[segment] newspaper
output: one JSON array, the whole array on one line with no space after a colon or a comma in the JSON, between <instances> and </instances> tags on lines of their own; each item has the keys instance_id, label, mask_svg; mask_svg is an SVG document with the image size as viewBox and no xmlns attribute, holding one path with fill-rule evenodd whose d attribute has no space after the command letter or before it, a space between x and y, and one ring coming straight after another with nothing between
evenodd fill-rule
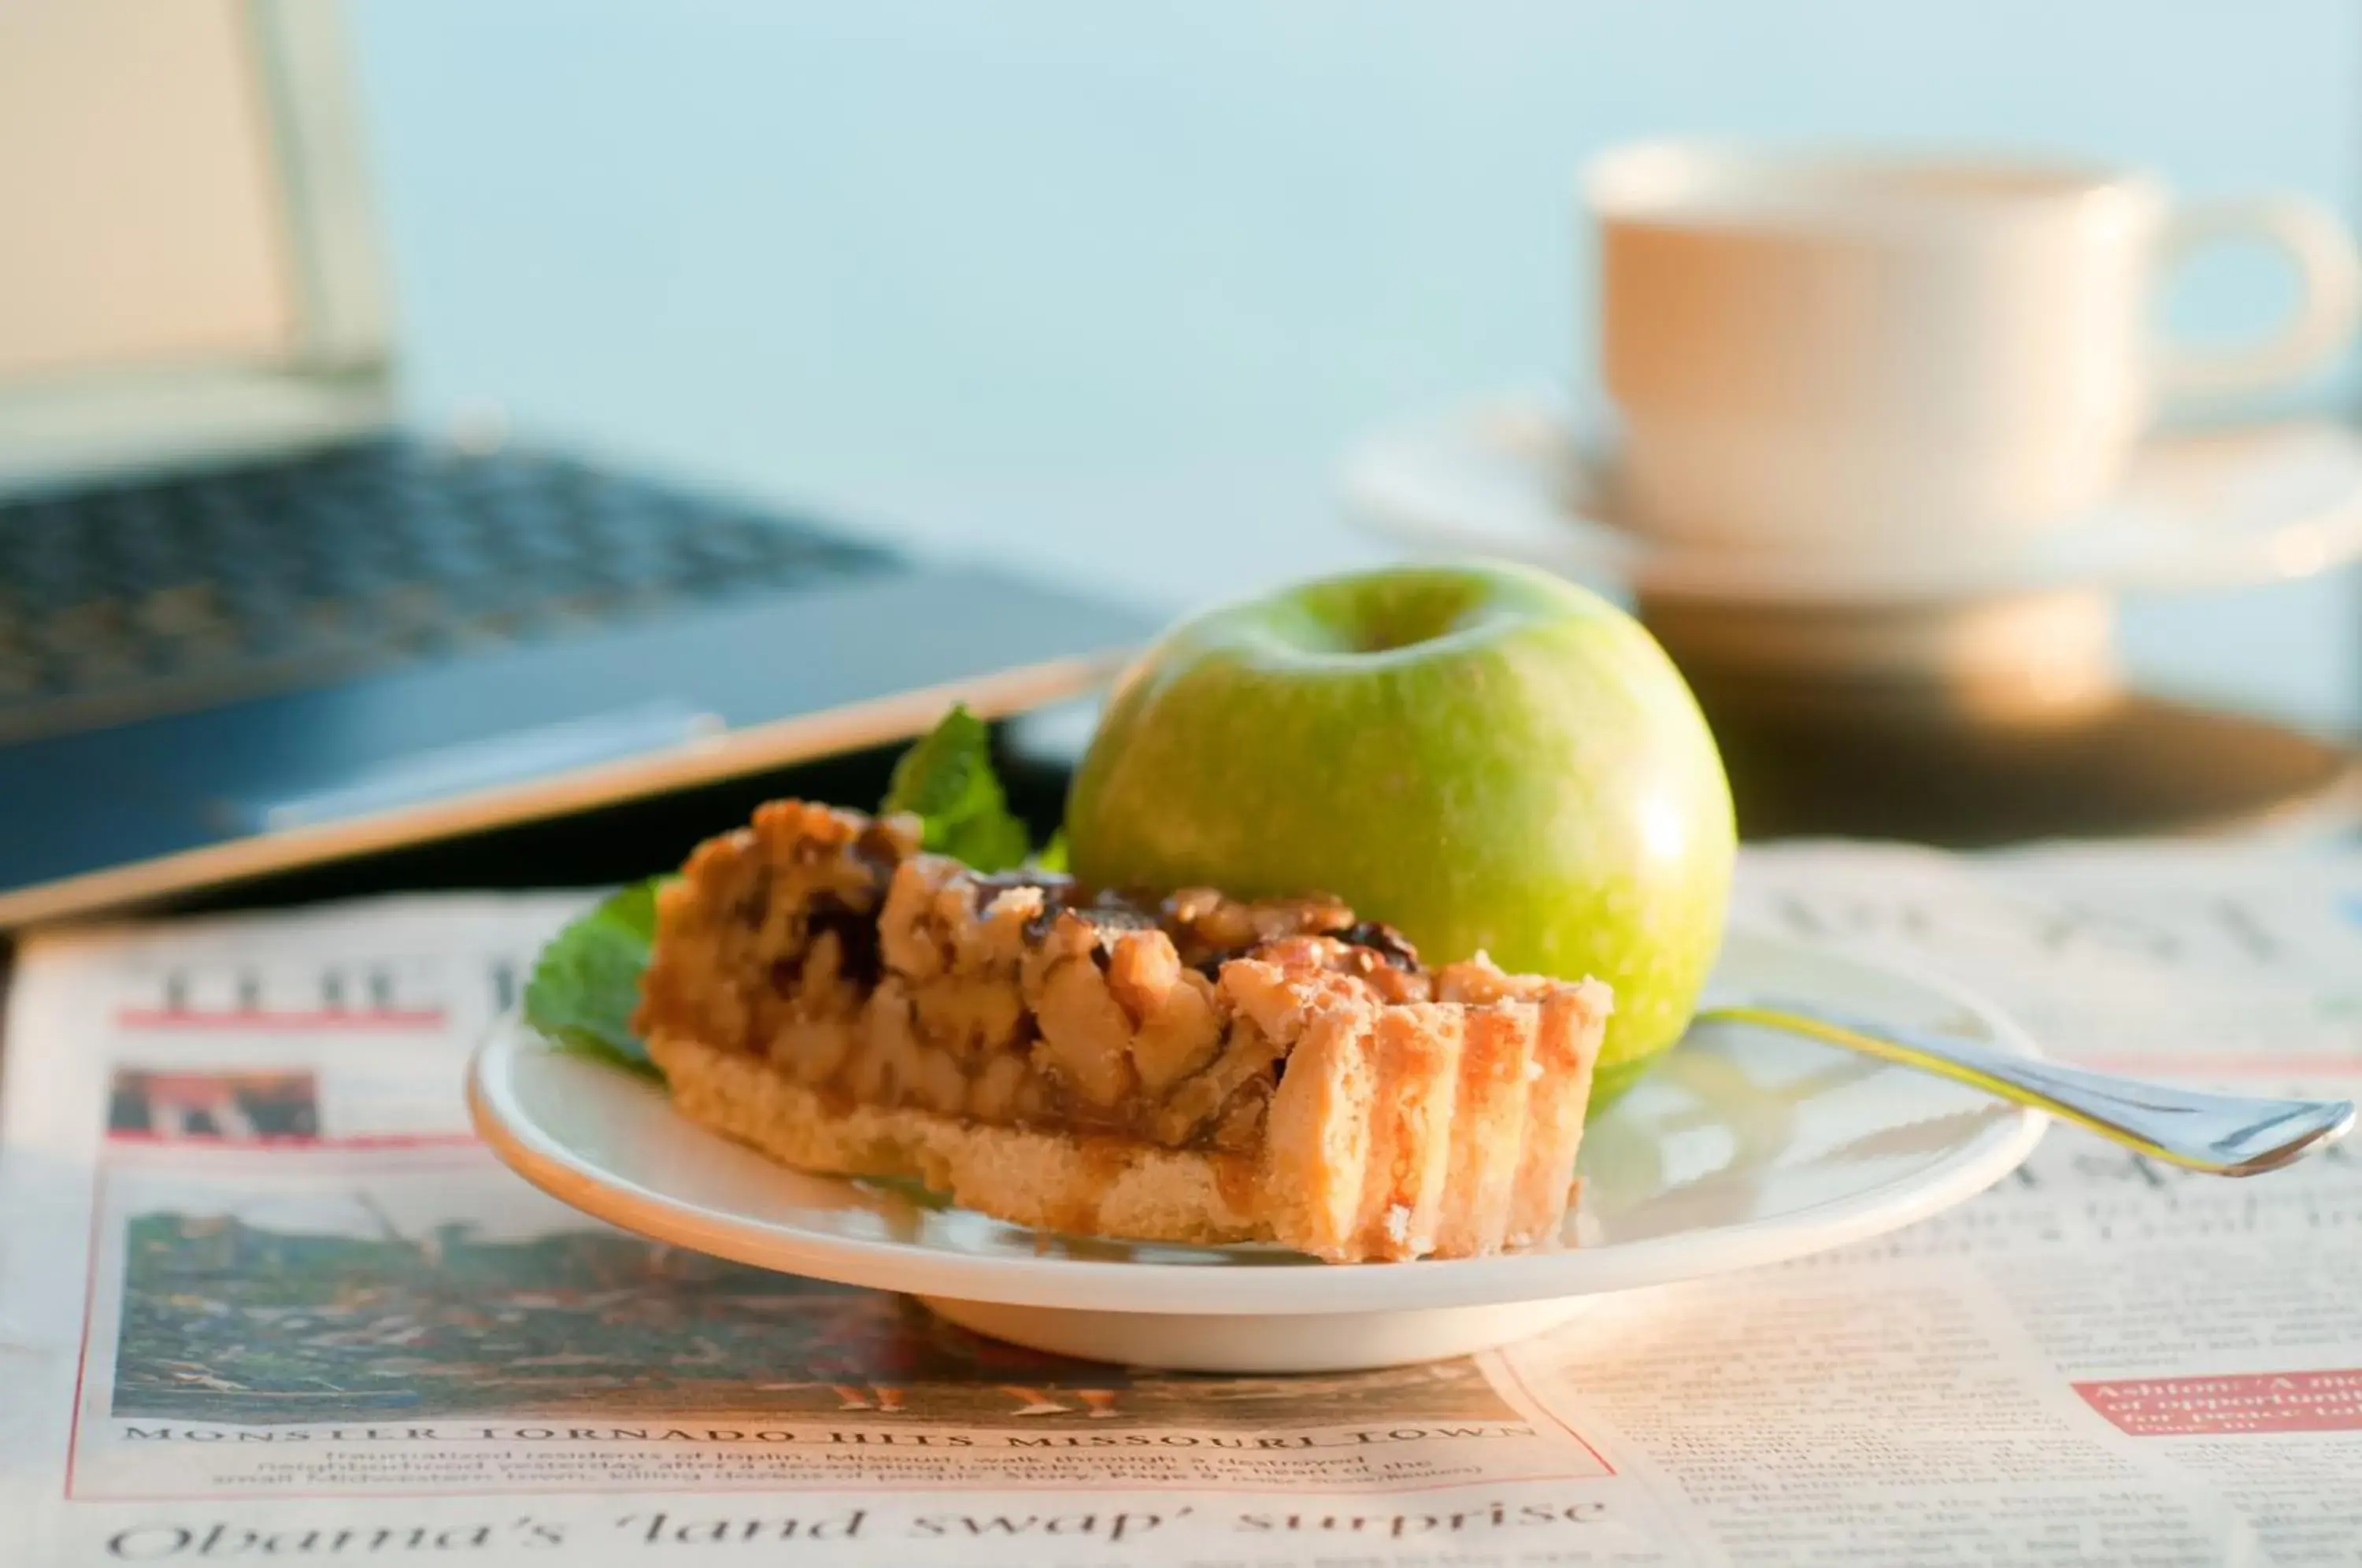
<instances>
[{"instance_id":1,"label":"newspaper","mask_svg":"<svg viewBox=\"0 0 2362 1568\"><path fill-rule=\"evenodd\" d=\"M1061 1360L969 1336L901 1298L752 1270L605 1229L512 1177L469 1134L458 1089L465 1056L579 897L469 895L39 937L19 954L0 1070L0 1568L92 1563L767 1562L1308 1568L1688 1563L2362 1563L2362 1173L2347 1150L2241 1184L2181 1176L2063 1127L1993 1192L1884 1240L1772 1270L1601 1298L1563 1331L1492 1355L1371 1374L1293 1379L1187 1377ZM2362 855L2069 850L1972 859L1828 845L1750 853L1741 870L1741 919L1933 966L2005 1003L2061 1056L2246 1088L2362 1093Z\"/></svg>"}]
</instances>

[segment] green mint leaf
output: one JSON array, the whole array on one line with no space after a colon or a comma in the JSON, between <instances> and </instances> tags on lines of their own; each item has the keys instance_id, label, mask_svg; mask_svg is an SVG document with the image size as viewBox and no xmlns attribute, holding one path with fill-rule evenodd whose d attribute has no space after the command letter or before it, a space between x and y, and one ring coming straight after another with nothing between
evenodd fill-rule
<instances>
[{"instance_id":1,"label":"green mint leaf","mask_svg":"<svg viewBox=\"0 0 2362 1568\"><path fill-rule=\"evenodd\" d=\"M943 837L940 850L977 871L988 873L1011 869L1025 862L1030 844L1025 825L1002 808L996 814L981 815L950 825Z\"/></svg>"},{"instance_id":2,"label":"green mint leaf","mask_svg":"<svg viewBox=\"0 0 2362 1568\"><path fill-rule=\"evenodd\" d=\"M654 937L656 892L665 878L657 878L623 888L564 927L543 950L524 989L523 1013L528 1025L563 1045L660 1080L662 1076L630 1025Z\"/></svg>"},{"instance_id":3,"label":"green mint leaf","mask_svg":"<svg viewBox=\"0 0 2362 1568\"><path fill-rule=\"evenodd\" d=\"M989 767L988 727L963 704L954 704L930 731L907 748L896 762L880 812L910 812L928 822L960 818L980 810L998 790Z\"/></svg>"},{"instance_id":4,"label":"green mint leaf","mask_svg":"<svg viewBox=\"0 0 2362 1568\"><path fill-rule=\"evenodd\" d=\"M988 726L963 705L955 704L929 734L920 739L898 759L880 813L911 812L921 820L922 848L959 859L974 870L990 873L1013 868L1024 861L1031 845L1024 824L1009 811L1004 792L991 765Z\"/></svg>"},{"instance_id":5,"label":"green mint leaf","mask_svg":"<svg viewBox=\"0 0 2362 1568\"><path fill-rule=\"evenodd\" d=\"M1030 864L1035 870L1064 875L1071 871L1071 867L1067 838L1061 827L1054 830L1040 852L1032 857Z\"/></svg>"}]
</instances>

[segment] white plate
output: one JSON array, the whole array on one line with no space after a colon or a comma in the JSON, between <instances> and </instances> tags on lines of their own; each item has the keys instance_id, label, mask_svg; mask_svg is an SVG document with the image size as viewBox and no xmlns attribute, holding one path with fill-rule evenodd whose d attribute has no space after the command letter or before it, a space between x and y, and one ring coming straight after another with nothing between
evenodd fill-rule
<instances>
[{"instance_id":1,"label":"white plate","mask_svg":"<svg viewBox=\"0 0 2362 1568\"><path fill-rule=\"evenodd\" d=\"M2021 538L1962 543L1911 537L1897 551L1752 552L1651 539L1615 521L1611 464L1562 403L1540 394L1505 399L1374 439L1352 457L1345 473L1346 498L1356 518L1374 532L1429 549L1501 556L1661 597L1760 605L1869 605L1983 599L2055 590L2180 591L2237 586L2313 575L2362 555L2362 436L2329 422L2296 421L2158 436L2140 449L2117 495L2103 507Z\"/></svg>"},{"instance_id":2,"label":"white plate","mask_svg":"<svg viewBox=\"0 0 2362 1568\"><path fill-rule=\"evenodd\" d=\"M1152 1365L1248 1372L1335 1370L1461 1354L1548 1328L1573 1315L1584 1297L1791 1259L1899 1228L1976 1194L2017 1166L2039 1137L2044 1120L1944 1080L1765 1031L1702 1028L1595 1121L1584 1141L1582 1198L1562 1247L1489 1258L1336 1266L1272 1247L1193 1247L1054 1238L962 1210L928 1209L889 1191L784 1169L673 1114L660 1087L557 1046L510 1019L481 1047L470 1070L469 1100L478 1130L500 1156L539 1187L593 1216L656 1239L773 1269L920 1295L955 1322L1042 1349ZM1992 1009L1945 985L1830 951L1741 932L1728 942L1714 988L1934 1029L2031 1053L2024 1034Z\"/></svg>"}]
</instances>

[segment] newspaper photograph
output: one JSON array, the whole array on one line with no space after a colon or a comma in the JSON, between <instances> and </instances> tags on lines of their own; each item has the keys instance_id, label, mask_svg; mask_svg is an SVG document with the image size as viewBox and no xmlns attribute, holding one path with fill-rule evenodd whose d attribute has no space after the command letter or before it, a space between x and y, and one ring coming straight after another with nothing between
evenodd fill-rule
<instances>
[{"instance_id":1,"label":"newspaper photograph","mask_svg":"<svg viewBox=\"0 0 2362 1568\"><path fill-rule=\"evenodd\" d=\"M543 1195L502 1167L469 1132L458 1085L469 1050L514 996L536 947L582 898L447 897L42 937L19 956L0 1079L0 1563L656 1560L690 1554L831 1562L1299 1564L2362 1562L2362 1170L2347 1148L2244 1183L2190 1176L2065 1128L1990 1193L1886 1238L1770 1270L1599 1297L1555 1334L1478 1357L1345 1375L1236 1377L1162 1373L1048 1356L957 1330L905 1297L763 1271L614 1231ZM2061 1057L2246 1089L2362 1094L2362 860L2061 850L1968 861L1915 851L1813 845L1753 855L1741 872L1742 919L1937 967L2007 1006Z\"/></svg>"},{"instance_id":2,"label":"newspaper photograph","mask_svg":"<svg viewBox=\"0 0 2362 1568\"><path fill-rule=\"evenodd\" d=\"M72 1495L86 1497L529 1491L546 1486L1051 1486L1120 1480L1164 1487L1381 1489L1446 1477L1470 1444L1485 1444L1486 1474L1542 1478L1605 1472L1572 1435L1539 1430L1463 1360L1346 1378L1192 1380L1068 1360L970 1335L902 1297L778 1274L681 1251L597 1225L518 1182L477 1148L424 1139L412 1148L274 1151L234 1162L111 1162L103 1197ZM1286 1430L1309 1408L1322 1412L1322 1426Z\"/></svg>"}]
</instances>

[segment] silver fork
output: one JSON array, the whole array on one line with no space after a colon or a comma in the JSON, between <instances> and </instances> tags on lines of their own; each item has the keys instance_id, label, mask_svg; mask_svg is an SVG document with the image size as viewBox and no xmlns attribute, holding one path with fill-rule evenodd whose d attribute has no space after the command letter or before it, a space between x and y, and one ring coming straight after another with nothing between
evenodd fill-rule
<instances>
[{"instance_id":1,"label":"silver fork","mask_svg":"<svg viewBox=\"0 0 2362 1568\"><path fill-rule=\"evenodd\" d=\"M2246 1176L2278 1168L2340 1139L2356 1124L2356 1110L2353 1101L2256 1098L2211 1093L2019 1056L1958 1038L1765 1000L1751 1000L1703 1008L1697 1021L1743 1024L1793 1033L1943 1077L2070 1121L2147 1155L2213 1176Z\"/></svg>"}]
</instances>

